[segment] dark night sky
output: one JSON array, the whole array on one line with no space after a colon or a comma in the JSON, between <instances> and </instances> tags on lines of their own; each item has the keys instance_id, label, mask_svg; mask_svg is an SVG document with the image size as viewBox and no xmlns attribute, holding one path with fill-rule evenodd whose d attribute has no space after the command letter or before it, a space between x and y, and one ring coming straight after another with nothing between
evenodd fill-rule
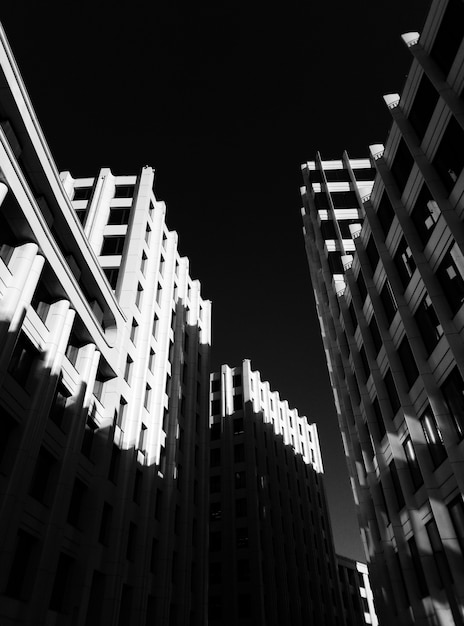
<instances>
[{"instance_id":1,"label":"dark night sky","mask_svg":"<svg viewBox=\"0 0 464 626\"><path fill-rule=\"evenodd\" d=\"M288 0L279 7L264 2L220 0L194 3L132 0L124 9L115 1L26 2L3 0L0 17L58 169L71 171L73 176L96 176L100 167L110 167L115 174L136 174L145 163L156 168L155 195L167 203L167 227L179 231L180 253L189 257L192 277L200 279L203 296L213 301L213 368L225 363L235 367L246 357L290 404L318 424L337 551L364 561L315 311L304 248L300 210L301 162L314 159L317 149L325 159L339 158L345 148L352 157L367 157L369 144L385 142L391 120L381 95L401 91L411 58L400 38L401 33L421 29L430 2L426 0L327 0L323 2Z\"/></svg>"}]
</instances>

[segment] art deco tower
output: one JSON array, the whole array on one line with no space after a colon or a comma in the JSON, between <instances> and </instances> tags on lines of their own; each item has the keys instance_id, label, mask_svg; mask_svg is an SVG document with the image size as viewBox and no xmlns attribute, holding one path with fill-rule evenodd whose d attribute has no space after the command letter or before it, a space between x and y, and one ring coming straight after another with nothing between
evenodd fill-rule
<instances>
[{"instance_id":1,"label":"art deco tower","mask_svg":"<svg viewBox=\"0 0 464 626\"><path fill-rule=\"evenodd\" d=\"M394 121L386 144L372 146L370 163L377 173L371 193L359 180L356 163L345 154L341 162L313 161L304 165L303 212L307 253L338 417L346 453L380 624L462 624L464 611L464 573L462 567L464 543L464 340L464 226L464 105L462 97L464 81L464 3L459 0L434 0L421 34L408 32L403 38L414 58L402 94L384 96ZM350 209L359 216L348 237L341 212L337 176L346 181Z\"/></svg>"}]
</instances>

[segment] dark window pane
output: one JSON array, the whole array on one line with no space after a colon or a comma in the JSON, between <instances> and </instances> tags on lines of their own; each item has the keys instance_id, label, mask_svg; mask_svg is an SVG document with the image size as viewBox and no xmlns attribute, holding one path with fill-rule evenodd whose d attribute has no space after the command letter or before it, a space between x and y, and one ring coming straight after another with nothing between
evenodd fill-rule
<instances>
[{"instance_id":1,"label":"dark window pane","mask_svg":"<svg viewBox=\"0 0 464 626\"><path fill-rule=\"evenodd\" d=\"M346 191L342 192L332 192L331 195L332 201L335 209L342 208L358 208L358 202L357 197L354 191Z\"/></svg>"},{"instance_id":2,"label":"dark window pane","mask_svg":"<svg viewBox=\"0 0 464 626\"><path fill-rule=\"evenodd\" d=\"M414 160L404 140L401 138L391 167L391 172L401 195L404 190L406 184L409 177Z\"/></svg>"},{"instance_id":3,"label":"dark window pane","mask_svg":"<svg viewBox=\"0 0 464 626\"><path fill-rule=\"evenodd\" d=\"M40 554L40 546L39 541L28 533L20 529L17 535L15 551L5 591L5 595L22 600L27 600L30 596L35 578L38 572L37 568Z\"/></svg>"},{"instance_id":4,"label":"dark window pane","mask_svg":"<svg viewBox=\"0 0 464 626\"><path fill-rule=\"evenodd\" d=\"M431 56L440 68L446 77L448 74L463 37L462 28L464 21L464 6L462 0L450 0L446 9L439 29L431 50Z\"/></svg>"},{"instance_id":5,"label":"dark window pane","mask_svg":"<svg viewBox=\"0 0 464 626\"><path fill-rule=\"evenodd\" d=\"M111 207L108 222L109 225L125 225L129 223L129 218L131 209L127 207Z\"/></svg>"},{"instance_id":6,"label":"dark window pane","mask_svg":"<svg viewBox=\"0 0 464 626\"><path fill-rule=\"evenodd\" d=\"M332 220L322 220L321 223L321 229L322 237L326 240L332 240L337 239L337 235L334 223Z\"/></svg>"},{"instance_id":7,"label":"dark window pane","mask_svg":"<svg viewBox=\"0 0 464 626\"><path fill-rule=\"evenodd\" d=\"M315 193L314 199L316 207L319 210L325 210L329 209L329 204L328 199L325 193L326 192Z\"/></svg>"},{"instance_id":8,"label":"dark window pane","mask_svg":"<svg viewBox=\"0 0 464 626\"><path fill-rule=\"evenodd\" d=\"M382 301L388 324L391 324L398 308L390 284L387 279L381 291L380 296Z\"/></svg>"},{"instance_id":9,"label":"dark window pane","mask_svg":"<svg viewBox=\"0 0 464 626\"><path fill-rule=\"evenodd\" d=\"M438 467L445 460L447 456L441 433L434 414L430 406L427 406L420 419L421 424L427 445L434 467Z\"/></svg>"},{"instance_id":10,"label":"dark window pane","mask_svg":"<svg viewBox=\"0 0 464 626\"><path fill-rule=\"evenodd\" d=\"M116 287L118 279L119 272L119 268L110 268L105 267L103 270L107 278L110 285L113 290L117 288Z\"/></svg>"},{"instance_id":11,"label":"dark window pane","mask_svg":"<svg viewBox=\"0 0 464 626\"><path fill-rule=\"evenodd\" d=\"M411 538L408 542L409 547L411 555L413 567L416 575L415 578L416 578L420 595L422 598L428 596L429 594L420 556L417 547L416 543L414 538Z\"/></svg>"},{"instance_id":12,"label":"dark window pane","mask_svg":"<svg viewBox=\"0 0 464 626\"><path fill-rule=\"evenodd\" d=\"M464 300L464 278L463 280L464 265L463 258L458 247L455 243L445 255L437 270L436 275L440 283L453 315L459 310Z\"/></svg>"},{"instance_id":13,"label":"dark window pane","mask_svg":"<svg viewBox=\"0 0 464 626\"><path fill-rule=\"evenodd\" d=\"M403 447L407 462L412 482L415 490L417 490L423 483L423 479L418 462L413 444L411 438L408 436L403 443Z\"/></svg>"},{"instance_id":14,"label":"dark window pane","mask_svg":"<svg viewBox=\"0 0 464 626\"><path fill-rule=\"evenodd\" d=\"M417 366L414 358L408 341L405 336L401 342L399 346L397 351L401 361L403 368L404 373L409 386L409 388L413 385L417 378L419 373L418 372Z\"/></svg>"},{"instance_id":15,"label":"dark window pane","mask_svg":"<svg viewBox=\"0 0 464 626\"><path fill-rule=\"evenodd\" d=\"M405 502L398 475L397 469L394 461L391 461L389 465L390 474L393 488L397 500L398 510L402 509L405 505Z\"/></svg>"},{"instance_id":16,"label":"dark window pane","mask_svg":"<svg viewBox=\"0 0 464 626\"><path fill-rule=\"evenodd\" d=\"M462 495L457 496L448 506L449 513L451 518L456 535L458 541L462 552L464 555L464 506L462 498Z\"/></svg>"},{"instance_id":17,"label":"dark window pane","mask_svg":"<svg viewBox=\"0 0 464 626\"><path fill-rule=\"evenodd\" d=\"M462 147L464 144L464 132L453 115L448 124L432 162L445 187L449 192L453 189L454 185L460 174L464 165L464 151Z\"/></svg>"},{"instance_id":18,"label":"dark window pane","mask_svg":"<svg viewBox=\"0 0 464 626\"><path fill-rule=\"evenodd\" d=\"M92 194L92 187L77 187L73 189L75 190L74 191L72 200L74 201L83 200L89 200Z\"/></svg>"},{"instance_id":19,"label":"dark window pane","mask_svg":"<svg viewBox=\"0 0 464 626\"><path fill-rule=\"evenodd\" d=\"M341 259L341 253L338 251L328 252L328 262L330 270L332 274L343 274L343 267Z\"/></svg>"},{"instance_id":20,"label":"dark window pane","mask_svg":"<svg viewBox=\"0 0 464 626\"><path fill-rule=\"evenodd\" d=\"M384 420L381 412L380 405L377 398L375 398L372 404L377 423L379 438L380 442L386 434L386 429Z\"/></svg>"},{"instance_id":21,"label":"dark window pane","mask_svg":"<svg viewBox=\"0 0 464 626\"><path fill-rule=\"evenodd\" d=\"M338 219L338 224L343 239L353 239L350 229L350 225L357 224L361 227L361 222L360 218L354 218L350 219Z\"/></svg>"},{"instance_id":22,"label":"dark window pane","mask_svg":"<svg viewBox=\"0 0 464 626\"><path fill-rule=\"evenodd\" d=\"M427 294L421 302L414 316L425 346L430 354L437 344L443 334L443 330L433 307L430 297Z\"/></svg>"},{"instance_id":23,"label":"dark window pane","mask_svg":"<svg viewBox=\"0 0 464 626\"><path fill-rule=\"evenodd\" d=\"M50 505L53 496L56 474L57 459L52 454L42 447L39 452L36 463L29 491L30 495L43 504Z\"/></svg>"},{"instance_id":24,"label":"dark window pane","mask_svg":"<svg viewBox=\"0 0 464 626\"><path fill-rule=\"evenodd\" d=\"M400 279L404 288L406 288L416 268L416 265L412 256L412 253L403 236L400 242L394 257L394 261L397 268Z\"/></svg>"},{"instance_id":25,"label":"dark window pane","mask_svg":"<svg viewBox=\"0 0 464 626\"><path fill-rule=\"evenodd\" d=\"M370 236L368 243L366 247L366 252L370 262L372 270L372 273L374 273L376 268L379 261L379 254L373 238L374 237Z\"/></svg>"},{"instance_id":26,"label":"dark window pane","mask_svg":"<svg viewBox=\"0 0 464 626\"><path fill-rule=\"evenodd\" d=\"M104 237L101 251L100 255L121 255L123 251L125 239L125 236L108 236Z\"/></svg>"},{"instance_id":27,"label":"dark window pane","mask_svg":"<svg viewBox=\"0 0 464 626\"><path fill-rule=\"evenodd\" d=\"M382 346L382 341L379 329L375 319L374 315L373 315L369 324L369 327L376 352L376 356L377 356Z\"/></svg>"},{"instance_id":28,"label":"dark window pane","mask_svg":"<svg viewBox=\"0 0 464 626\"><path fill-rule=\"evenodd\" d=\"M415 203L411 214L411 218L416 228L422 243L425 247L427 243L438 219L440 211L429 190L425 183L424 183Z\"/></svg>"},{"instance_id":29,"label":"dark window pane","mask_svg":"<svg viewBox=\"0 0 464 626\"><path fill-rule=\"evenodd\" d=\"M367 296L367 290L362 272L363 271L359 271L358 277L356 282L357 282L358 287L362 302L363 304Z\"/></svg>"},{"instance_id":30,"label":"dark window pane","mask_svg":"<svg viewBox=\"0 0 464 626\"><path fill-rule=\"evenodd\" d=\"M16 343L8 368L9 373L21 386L25 387L27 384L31 375L36 360L38 356L38 352L25 334L21 332Z\"/></svg>"},{"instance_id":31,"label":"dark window pane","mask_svg":"<svg viewBox=\"0 0 464 626\"><path fill-rule=\"evenodd\" d=\"M415 99L410 111L408 118L417 135L420 143L423 138L438 100L438 93L435 89L425 73L422 77L416 93Z\"/></svg>"},{"instance_id":32,"label":"dark window pane","mask_svg":"<svg viewBox=\"0 0 464 626\"><path fill-rule=\"evenodd\" d=\"M394 211L387 194L385 190L380 201L377 211L377 215L385 237L387 237L390 228L393 221L394 215Z\"/></svg>"},{"instance_id":33,"label":"dark window pane","mask_svg":"<svg viewBox=\"0 0 464 626\"><path fill-rule=\"evenodd\" d=\"M114 197L117 198L129 198L133 197L134 193L134 185L116 185L115 190Z\"/></svg>"},{"instance_id":34,"label":"dark window pane","mask_svg":"<svg viewBox=\"0 0 464 626\"><path fill-rule=\"evenodd\" d=\"M392 375L390 370L388 370L384 378L384 381L389 399L392 410L393 416L395 416L401 406L395 384L394 383Z\"/></svg>"},{"instance_id":35,"label":"dark window pane","mask_svg":"<svg viewBox=\"0 0 464 626\"><path fill-rule=\"evenodd\" d=\"M349 173L347 169L337 169L331 170L325 169L324 171L327 182L350 182L350 178Z\"/></svg>"},{"instance_id":36,"label":"dark window pane","mask_svg":"<svg viewBox=\"0 0 464 626\"><path fill-rule=\"evenodd\" d=\"M457 434L461 440L464 436L464 382L456 365L445 381L441 386L441 390L454 424Z\"/></svg>"}]
</instances>

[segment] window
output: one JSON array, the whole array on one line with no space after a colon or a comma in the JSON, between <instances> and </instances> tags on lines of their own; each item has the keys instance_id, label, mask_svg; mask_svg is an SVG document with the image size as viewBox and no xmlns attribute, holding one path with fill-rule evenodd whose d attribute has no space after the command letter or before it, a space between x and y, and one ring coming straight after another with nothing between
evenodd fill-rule
<instances>
[{"instance_id":1,"label":"window","mask_svg":"<svg viewBox=\"0 0 464 626\"><path fill-rule=\"evenodd\" d=\"M8 367L8 372L16 381L20 385L24 388L28 386L35 364L38 358L39 352L24 333L21 332L15 345Z\"/></svg>"},{"instance_id":2,"label":"window","mask_svg":"<svg viewBox=\"0 0 464 626\"><path fill-rule=\"evenodd\" d=\"M211 414L214 415L219 415L221 411L221 400L219 399L215 399L211 401Z\"/></svg>"},{"instance_id":3,"label":"window","mask_svg":"<svg viewBox=\"0 0 464 626\"><path fill-rule=\"evenodd\" d=\"M390 284L387 279L380 293L380 296L388 323L390 326L398 309L397 304Z\"/></svg>"},{"instance_id":4,"label":"window","mask_svg":"<svg viewBox=\"0 0 464 626\"><path fill-rule=\"evenodd\" d=\"M148 431L147 433L147 426L143 423L142 422L139 436L138 449L143 452L147 451L146 450L147 440Z\"/></svg>"},{"instance_id":5,"label":"window","mask_svg":"<svg viewBox=\"0 0 464 626\"><path fill-rule=\"evenodd\" d=\"M143 290L144 292L142 285L139 283L138 282L137 288L136 299L135 304L140 311L142 302L143 296Z\"/></svg>"},{"instance_id":6,"label":"window","mask_svg":"<svg viewBox=\"0 0 464 626\"><path fill-rule=\"evenodd\" d=\"M423 569L421 560L414 537L408 540L408 544L411 556L413 567L416 575L415 577L418 585L418 589L421 597L423 598L429 595L429 593Z\"/></svg>"},{"instance_id":7,"label":"window","mask_svg":"<svg viewBox=\"0 0 464 626\"><path fill-rule=\"evenodd\" d=\"M87 487L79 478L75 478L74 484L69 506L67 520L70 524L78 528L80 527L80 522L82 518L83 507L87 491Z\"/></svg>"},{"instance_id":8,"label":"window","mask_svg":"<svg viewBox=\"0 0 464 626\"><path fill-rule=\"evenodd\" d=\"M234 411L242 410L243 406L243 397L241 394L237 394L233 396L233 407Z\"/></svg>"},{"instance_id":9,"label":"window","mask_svg":"<svg viewBox=\"0 0 464 626\"><path fill-rule=\"evenodd\" d=\"M394 211L387 194L385 190L380 201L377 211L377 216L383 231L385 237L387 237L390 228L394 218Z\"/></svg>"},{"instance_id":10,"label":"window","mask_svg":"<svg viewBox=\"0 0 464 626\"><path fill-rule=\"evenodd\" d=\"M243 462L245 459L245 451L244 444L235 444L234 447L234 462Z\"/></svg>"},{"instance_id":11,"label":"window","mask_svg":"<svg viewBox=\"0 0 464 626\"><path fill-rule=\"evenodd\" d=\"M214 475L210 477L210 493L219 493L221 490L221 477L218 475Z\"/></svg>"},{"instance_id":12,"label":"window","mask_svg":"<svg viewBox=\"0 0 464 626\"><path fill-rule=\"evenodd\" d=\"M432 459L433 464L435 468L439 466L445 460L447 456L441 433L430 405L428 405L421 416L420 421L424 434L425 439L427 443L428 450Z\"/></svg>"},{"instance_id":13,"label":"window","mask_svg":"<svg viewBox=\"0 0 464 626\"><path fill-rule=\"evenodd\" d=\"M232 383L234 388L240 387L242 384L242 379L241 374L234 374L232 378Z\"/></svg>"},{"instance_id":14,"label":"window","mask_svg":"<svg viewBox=\"0 0 464 626\"><path fill-rule=\"evenodd\" d=\"M154 350L151 348L149 353L148 368L152 373L154 372L155 354Z\"/></svg>"},{"instance_id":15,"label":"window","mask_svg":"<svg viewBox=\"0 0 464 626\"><path fill-rule=\"evenodd\" d=\"M438 279L440 283L453 315L459 310L464 300L464 260L462 255L459 250L458 246L454 243L445 255L436 273Z\"/></svg>"},{"instance_id":16,"label":"window","mask_svg":"<svg viewBox=\"0 0 464 626\"><path fill-rule=\"evenodd\" d=\"M332 192L331 195L332 201L335 209L342 208L358 208L358 202L356 194L354 191L345 191L341 192Z\"/></svg>"},{"instance_id":17,"label":"window","mask_svg":"<svg viewBox=\"0 0 464 626\"><path fill-rule=\"evenodd\" d=\"M145 238L145 242L149 245L151 237L151 228L149 224L147 223L146 227Z\"/></svg>"},{"instance_id":18,"label":"window","mask_svg":"<svg viewBox=\"0 0 464 626\"><path fill-rule=\"evenodd\" d=\"M416 200L411 214L411 218L417 230L420 239L424 247L427 243L438 219L440 214L440 210L437 203L434 200L425 182Z\"/></svg>"},{"instance_id":19,"label":"window","mask_svg":"<svg viewBox=\"0 0 464 626\"><path fill-rule=\"evenodd\" d=\"M146 384L145 390L144 403L144 407L148 410L149 410L151 398L151 386L148 384Z\"/></svg>"},{"instance_id":20,"label":"window","mask_svg":"<svg viewBox=\"0 0 464 626\"><path fill-rule=\"evenodd\" d=\"M121 451L117 445L113 443L108 475L109 480L116 484L118 476L121 456Z\"/></svg>"},{"instance_id":21,"label":"window","mask_svg":"<svg viewBox=\"0 0 464 626\"><path fill-rule=\"evenodd\" d=\"M405 505L404 497L399 478L397 469L394 461L391 461L389 465L390 475L393 488L396 497L397 505L398 510L402 509Z\"/></svg>"},{"instance_id":22,"label":"window","mask_svg":"<svg viewBox=\"0 0 464 626\"><path fill-rule=\"evenodd\" d=\"M40 545L39 540L20 528L17 534L14 556L9 574L5 592L7 596L19 599L24 601L29 599L31 594L35 578L38 572L38 566L40 554Z\"/></svg>"},{"instance_id":23,"label":"window","mask_svg":"<svg viewBox=\"0 0 464 626\"><path fill-rule=\"evenodd\" d=\"M414 160L403 138L401 139L398 146L391 168L391 173L397 185L400 195L403 192L410 174Z\"/></svg>"},{"instance_id":24,"label":"window","mask_svg":"<svg viewBox=\"0 0 464 626\"><path fill-rule=\"evenodd\" d=\"M236 531L236 544L238 549L248 548L248 528L244 527L245 528L237 528Z\"/></svg>"},{"instance_id":25,"label":"window","mask_svg":"<svg viewBox=\"0 0 464 626\"><path fill-rule=\"evenodd\" d=\"M240 498L235 501L235 513L236 517L246 517L247 513L247 503L246 498Z\"/></svg>"},{"instance_id":26,"label":"window","mask_svg":"<svg viewBox=\"0 0 464 626\"><path fill-rule=\"evenodd\" d=\"M447 406L459 439L464 438L464 382L456 365L445 381L441 386L441 391Z\"/></svg>"},{"instance_id":27,"label":"window","mask_svg":"<svg viewBox=\"0 0 464 626\"><path fill-rule=\"evenodd\" d=\"M370 262L373 275L375 271L379 260L379 254L372 234L369 238L366 248L366 252Z\"/></svg>"},{"instance_id":28,"label":"window","mask_svg":"<svg viewBox=\"0 0 464 626\"><path fill-rule=\"evenodd\" d=\"M443 588L453 583L453 579L447 559L436 523L434 518L425 524L425 526L431 546L439 581L439 588Z\"/></svg>"},{"instance_id":29,"label":"window","mask_svg":"<svg viewBox=\"0 0 464 626\"><path fill-rule=\"evenodd\" d=\"M383 380L384 380L385 386L392 410L393 416L395 416L399 409L401 405L393 378L390 370L388 370Z\"/></svg>"},{"instance_id":30,"label":"window","mask_svg":"<svg viewBox=\"0 0 464 626\"><path fill-rule=\"evenodd\" d=\"M61 381L59 381L56 389L54 398L52 404L49 415L50 420L54 422L58 427L62 426L65 413L66 405L68 399L70 395L68 391L64 386Z\"/></svg>"},{"instance_id":31,"label":"window","mask_svg":"<svg viewBox=\"0 0 464 626\"><path fill-rule=\"evenodd\" d=\"M369 324L369 328L375 349L376 356L377 356L383 344L378 326L375 318L373 314L371 320Z\"/></svg>"},{"instance_id":32,"label":"window","mask_svg":"<svg viewBox=\"0 0 464 626\"><path fill-rule=\"evenodd\" d=\"M156 297L156 301L159 306L161 305L162 293L162 287L160 283L158 283L157 286Z\"/></svg>"},{"instance_id":33,"label":"window","mask_svg":"<svg viewBox=\"0 0 464 626\"><path fill-rule=\"evenodd\" d=\"M125 239L124 235L119 236L106 236L103 238L103 242L100 255L102 256L109 255L121 255L123 251Z\"/></svg>"},{"instance_id":34,"label":"window","mask_svg":"<svg viewBox=\"0 0 464 626\"><path fill-rule=\"evenodd\" d=\"M47 316L53 299L44 284L40 282L35 291L31 301L31 305L32 307L44 324L46 324Z\"/></svg>"},{"instance_id":35,"label":"window","mask_svg":"<svg viewBox=\"0 0 464 626\"><path fill-rule=\"evenodd\" d=\"M414 358L408 341L406 337L404 337L399 346L397 350L398 355L400 359L402 365L404 374L410 389L416 380L419 374L416 363Z\"/></svg>"},{"instance_id":36,"label":"window","mask_svg":"<svg viewBox=\"0 0 464 626\"><path fill-rule=\"evenodd\" d=\"M222 507L220 502L211 502L210 505L210 516L209 516L211 521L217 521L221 520L222 516Z\"/></svg>"},{"instance_id":37,"label":"window","mask_svg":"<svg viewBox=\"0 0 464 626\"><path fill-rule=\"evenodd\" d=\"M124 378L126 382L130 384L133 362L132 358L128 355L126 359L125 369L124 374Z\"/></svg>"},{"instance_id":38,"label":"window","mask_svg":"<svg viewBox=\"0 0 464 626\"><path fill-rule=\"evenodd\" d=\"M422 141L429 123L438 101L438 93L435 89L425 73L421 77L420 83L415 96L414 102L409 113L408 118L418 137L419 143Z\"/></svg>"},{"instance_id":39,"label":"window","mask_svg":"<svg viewBox=\"0 0 464 626\"><path fill-rule=\"evenodd\" d=\"M324 172L326 178L328 182L350 182L350 177L348 169L341 169L331 170L325 169Z\"/></svg>"},{"instance_id":40,"label":"window","mask_svg":"<svg viewBox=\"0 0 464 626\"><path fill-rule=\"evenodd\" d=\"M130 210L132 209L125 207L111 207L108 221L108 225L127 225L129 222Z\"/></svg>"},{"instance_id":41,"label":"window","mask_svg":"<svg viewBox=\"0 0 464 626\"><path fill-rule=\"evenodd\" d=\"M445 76L447 76L462 40L462 30L460 27L464 21L464 7L460 0L450 0L447 6L430 54L433 59L441 69Z\"/></svg>"},{"instance_id":42,"label":"window","mask_svg":"<svg viewBox=\"0 0 464 626\"><path fill-rule=\"evenodd\" d=\"M221 434L221 424L219 423L215 423L211 425L210 430L210 440L212 441L217 440L220 438Z\"/></svg>"},{"instance_id":43,"label":"window","mask_svg":"<svg viewBox=\"0 0 464 626\"><path fill-rule=\"evenodd\" d=\"M460 495L453 499L448 506L448 509L450 516L456 535L458 541L462 552L464 555L464 506L463 502L462 495Z\"/></svg>"},{"instance_id":44,"label":"window","mask_svg":"<svg viewBox=\"0 0 464 626\"><path fill-rule=\"evenodd\" d=\"M134 185L116 185L115 187L114 198L132 198L134 194Z\"/></svg>"},{"instance_id":45,"label":"window","mask_svg":"<svg viewBox=\"0 0 464 626\"><path fill-rule=\"evenodd\" d=\"M212 467L216 467L220 465L220 459L221 457L220 452L220 448L214 448L210 450L210 466Z\"/></svg>"},{"instance_id":46,"label":"window","mask_svg":"<svg viewBox=\"0 0 464 626\"><path fill-rule=\"evenodd\" d=\"M88 200L91 198L92 192L92 187L90 186L88 187L78 187L74 188L74 191L72 200L75 201Z\"/></svg>"},{"instance_id":47,"label":"window","mask_svg":"<svg viewBox=\"0 0 464 626\"><path fill-rule=\"evenodd\" d=\"M154 316L152 328L152 335L156 340L157 338L158 331L159 325L159 318L157 314L154 315ZM171 361L171 356L170 359Z\"/></svg>"},{"instance_id":48,"label":"window","mask_svg":"<svg viewBox=\"0 0 464 626\"><path fill-rule=\"evenodd\" d=\"M235 472L235 489L245 489L246 485L246 473L244 472Z\"/></svg>"},{"instance_id":49,"label":"window","mask_svg":"<svg viewBox=\"0 0 464 626\"><path fill-rule=\"evenodd\" d=\"M133 344L136 345L136 341L138 333L138 323L135 318L132 321L130 336L130 338Z\"/></svg>"},{"instance_id":50,"label":"window","mask_svg":"<svg viewBox=\"0 0 464 626\"><path fill-rule=\"evenodd\" d=\"M92 451L94 436L97 429L97 425L91 413L87 417L86 423L84 429L84 433L81 448L82 453L90 460Z\"/></svg>"},{"instance_id":51,"label":"window","mask_svg":"<svg viewBox=\"0 0 464 626\"><path fill-rule=\"evenodd\" d=\"M103 271L113 291L114 290L116 289L119 273L119 268L115 268L105 267Z\"/></svg>"},{"instance_id":52,"label":"window","mask_svg":"<svg viewBox=\"0 0 464 626\"><path fill-rule=\"evenodd\" d=\"M362 377L362 382L365 383L370 374L370 371L366 354L364 346L361 346L360 350L359 351L363 368Z\"/></svg>"},{"instance_id":53,"label":"window","mask_svg":"<svg viewBox=\"0 0 464 626\"><path fill-rule=\"evenodd\" d=\"M135 557L136 539L136 526L132 521L129 524L128 536L126 550L126 558L131 561L134 561Z\"/></svg>"},{"instance_id":54,"label":"window","mask_svg":"<svg viewBox=\"0 0 464 626\"><path fill-rule=\"evenodd\" d=\"M221 383L220 379L216 379L211 381L211 392L215 392L220 391L221 387Z\"/></svg>"},{"instance_id":55,"label":"window","mask_svg":"<svg viewBox=\"0 0 464 626\"><path fill-rule=\"evenodd\" d=\"M327 220L322 220L320 225L321 229L321 233L324 240L334 240L338 238L334 223L332 219Z\"/></svg>"},{"instance_id":56,"label":"window","mask_svg":"<svg viewBox=\"0 0 464 626\"><path fill-rule=\"evenodd\" d=\"M164 275L165 265L165 259L162 255L160 256L159 271L160 275L162 276Z\"/></svg>"},{"instance_id":57,"label":"window","mask_svg":"<svg viewBox=\"0 0 464 626\"><path fill-rule=\"evenodd\" d=\"M361 271L359 271L358 277L356 282L358 287L362 302L364 303L367 296L367 289L365 283L364 278Z\"/></svg>"},{"instance_id":58,"label":"window","mask_svg":"<svg viewBox=\"0 0 464 626\"><path fill-rule=\"evenodd\" d=\"M243 433L244 431L244 422L243 418L235 418L233 421L233 429L234 435L238 435Z\"/></svg>"},{"instance_id":59,"label":"window","mask_svg":"<svg viewBox=\"0 0 464 626\"><path fill-rule=\"evenodd\" d=\"M332 251L328 253L328 260L329 268L332 274L343 274L344 271L343 266L341 259L341 253L338 251Z\"/></svg>"},{"instance_id":60,"label":"window","mask_svg":"<svg viewBox=\"0 0 464 626\"><path fill-rule=\"evenodd\" d=\"M427 294L420 303L414 316L416 322L418 327L424 344L429 354L433 351L439 340L443 334L443 330L432 304L430 297Z\"/></svg>"},{"instance_id":61,"label":"window","mask_svg":"<svg viewBox=\"0 0 464 626\"><path fill-rule=\"evenodd\" d=\"M417 459L412 441L408 435L403 443L403 447L404 451L406 457L410 475L415 491L421 487L423 483L423 479Z\"/></svg>"},{"instance_id":62,"label":"window","mask_svg":"<svg viewBox=\"0 0 464 626\"><path fill-rule=\"evenodd\" d=\"M412 253L403 236L394 255L394 261L403 287L406 288L416 268L416 265L412 256Z\"/></svg>"},{"instance_id":63,"label":"window","mask_svg":"<svg viewBox=\"0 0 464 626\"><path fill-rule=\"evenodd\" d=\"M441 180L448 192L451 192L461 172L464 165L464 155L462 149L464 142L464 132L454 116L451 116L438 148L432 162Z\"/></svg>"},{"instance_id":64,"label":"window","mask_svg":"<svg viewBox=\"0 0 464 626\"><path fill-rule=\"evenodd\" d=\"M46 505L50 506L54 490L54 485L56 477L56 472L58 463L55 457L43 447L41 446L37 459L29 491L29 493L33 498Z\"/></svg>"}]
</instances>

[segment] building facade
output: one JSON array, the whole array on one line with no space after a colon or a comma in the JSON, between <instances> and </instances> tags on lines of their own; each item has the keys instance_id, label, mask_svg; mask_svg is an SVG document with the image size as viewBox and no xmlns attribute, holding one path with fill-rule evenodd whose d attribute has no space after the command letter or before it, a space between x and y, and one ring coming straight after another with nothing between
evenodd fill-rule
<instances>
[{"instance_id":1,"label":"building facade","mask_svg":"<svg viewBox=\"0 0 464 626\"><path fill-rule=\"evenodd\" d=\"M259 372L252 371L250 360L244 360L241 366L233 368L223 364L221 371L211 375L210 460L210 519L209 625L214 626L276 626L290 623L296 625L341 624L342 611L330 522L324 491L321 458L316 427L279 397L278 392L272 391L268 382L261 381Z\"/></svg>"},{"instance_id":2,"label":"building facade","mask_svg":"<svg viewBox=\"0 0 464 626\"><path fill-rule=\"evenodd\" d=\"M372 145L370 163L377 172L372 190L361 184L346 153L341 164L316 160L303 165L303 215L307 253L339 423L342 434L380 624L462 624L464 612L464 499L464 342L464 229L462 224L464 209L464 3L460 0L433 0L422 33L407 33L403 38L414 58L402 94L384 96L394 121L385 145ZM351 227L351 238L346 242L337 212L338 190L334 188L332 168L347 178L351 196L350 206L360 217Z\"/></svg>"},{"instance_id":3,"label":"building facade","mask_svg":"<svg viewBox=\"0 0 464 626\"><path fill-rule=\"evenodd\" d=\"M372 590L370 584L367 565L349 558L337 554L338 575L342 594L342 600L344 612L344 622L346 626L362 626L367 625L378 626L378 622L374 606Z\"/></svg>"},{"instance_id":4,"label":"building facade","mask_svg":"<svg viewBox=\"0 0 464 626\"><path fill-rule=\"evenodd\" d=\"M4 35L0 30L0 317L1 321L0 380L0 624L112 625L204 625L207 600L207 522L206 518L209 379L210 303L201 297L199 282L190 278L188 260L178 255L177 234L166 229L164 204L153 193L154 171L148 166L135 176L115 176L106 168L92 178L75 180L69 173L58 174Z\"/></svg>"}]
</instances>

